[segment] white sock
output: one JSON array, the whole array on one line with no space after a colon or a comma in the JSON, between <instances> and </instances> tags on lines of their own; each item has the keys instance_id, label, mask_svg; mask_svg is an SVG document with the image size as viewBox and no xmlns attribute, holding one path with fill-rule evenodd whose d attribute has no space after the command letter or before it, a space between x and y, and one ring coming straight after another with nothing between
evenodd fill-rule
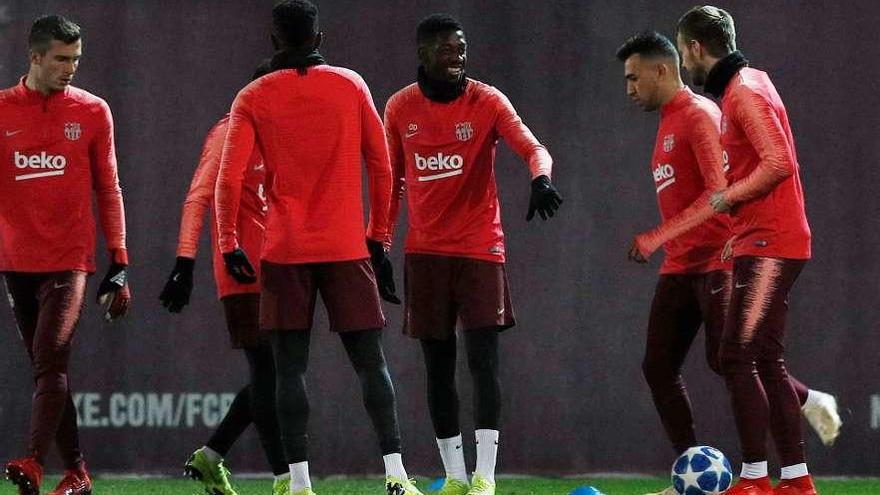
<instances>
[{"instance_id":1,"label":"white sock","mask_svg":"<svg viewBox=\"0 0 880 495\"><path fill-rule=\"evenodd\" d=\"M210 448L205 446L201 449L210 462L216 463L223 460L223 456L217 452Z\"/></svg>"},{"instance_id":2,"label":"white sock","mask_svg":"<svg viewBox=\"0 0 880 495\"><path fill-rule=\"evenodd\" d=\"M806 462L794 465L781 468L781 479L785 480L797 478L809 475Z\"/></svg>"},{"instance_id":3,"label":"white sock","mask_svg":"<svg viewBox=\"0 0 880 495\"><path fill-rule=\"evenodd\" d=\"M277 483L286 479L290 479L290 472L289 472L278 475L274 475L274 482Z\"/></svg>"},{"instance_id":4,"label":"white sock","mask_svg":"<svg viewBox=\"0 0 880 495\"><path fill-rule=\"evenodd\" d=\"M475 473L483 477L491 483L496 483L494 478L498 448L498 441L500 432L498 430L480 429L475 431L477 454L477 461Z\"/></svg>"},{"instance_id":5,"label":"white sock","mask_svg":"<svg viewBox=\"0 0 880 495\"><path fill-rule=\"evenodd\" d=\"M290 478L291 476L290 490L292 494L307 488L311 488L308 465L307 461L289 464Z\"/></svg>"},{"instance_id":6,"label":"white sock","mask_svg":"<svg viewBox=\"0 0 880 495\"><path fill-rule=\"evenodd\" d=\"M462 435L458 434L457 436L443 439L437 438L437 443L446 474L446 478L460 481L466 484L468 483L467 473L463 451L463 446Z\"/></svg>"},{"instance_id":7,"label":"white sock","mask_svg":"<svg viewBox=\"0 0 880 495\"><path fill-rule=\"evenodd\" d=\"M811 389L808 390L807 398L802 408L804 410L818 405L819 399L821 395L825 395L820 392L815 391Z\"/></svg>"},{"instance_id":8,"label":"white sock","mask_svg":"<svg viewBox=\"0 0 880 495\"><path fill-rule=\"evenodd\" d=\"M401 453L393 453L383 456L385 467L386 476L391 476L403 480L407 480L408 476L403 465Z\"/></svg>"},{"instance_id":9,"label":"white sock","mask_svg":"<svg viewBox=\"0 0 880 495\"><path fill-rule=\"evenodd\" d=\"M756 479L766 477L768 476L768 465L767 461L760 461L762 462L746 463L742 464L741 478L748 479Z\"/></svg>"}]
</instances>

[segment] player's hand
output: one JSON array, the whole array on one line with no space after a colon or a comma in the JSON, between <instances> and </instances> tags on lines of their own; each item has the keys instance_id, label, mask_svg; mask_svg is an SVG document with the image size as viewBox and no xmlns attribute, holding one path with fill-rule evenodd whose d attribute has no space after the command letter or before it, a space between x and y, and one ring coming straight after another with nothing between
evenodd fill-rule
<instances>
[{"instance_id":1,"label":"player's hand","mask_svg":"<svg viewBox=\"0 0 880 495\"><path fill-rule=\"evenodd\" d=\"M97 303L105 306L106 309L104 317L106 321L112 321L126 314L131 304L131 296L127 280L127 265L117 263L113 263L99 286L97 296Z\"/></svg>"},{"instance_id":2,"label":"player's hand","mask_svg":"<svg viewBox=\"0 0 880 495\"><path fill-rule=\"evenodd\" d=\"M177 257L175 265L159 297L163 306L173 313L179 313L189 302L193 286L193 281L194 259L185 257Z\"/></svg>"},{"instance_id":3,"label":"player's hand","mask_svg":"<svg viewBox=\"0 0 880 495\"><path fill-rule=\"evenodd\" d=\"M255 283L257 279L255 270L248 259L246 253L240 248L236 248L233 252L223 253L224 263L227 271L238 283L245 284Z\"/></svg>"},{"instance_id":4,"label":"player's hand","mask_svg":"<svg viewBox=\"0 0 880 495\"><path fill-rule=\"evenodd\" d=\"M535 178L531 184L531 193L528 211L526 218L527 221L531 221L536 211L544 221L549 217L553 217L555 213L559 208L563 201L561 196L551 182L550 178L544 174Z\"/></svg>"},{"instance_id":5,"label":"player's hand","mask_svg":"<svg viewBox=\"0 0 880 495\"><path fill-rule=\"evenodd\" d=\"M732 236L726 243L722 250L721 257L721 262L726 262L730 260L733 256L733 246L736 236Z\"/></svg>"},{"instance_id":6,"label":"player's hand","mask_svg":"<svg viewBox=\"0 0 880 495\"><path fill-rule=\"evenodd\" d=\"M633 241L629 250L628 255L628 259L631 261L642 264L647 263L647 257L643 255L639 244L639 240L638 235Z\"/></svg>"},{"instance_id":7,"label":"player's hand","mask_svg":"<svg viewBox=\"0 0 880 495\"><path fill-rule=\"evenodd\" d=\"M393 267L382 242L367 238L366 241L370 256L371 264L375 273L380 297L386 301L395 304L401 304L401 300L395 294L396 290L393 273Z\"/></svg>"},{"instance_id":8,"label":"player's hand","mask_svg":"<svg viewBox=\"0 0 880 495\"><path fill-rule=\"evenodd\" d=\"M728 212L732 205L727 202L725 198L725 190L720 190L713 193L709 198L709 202L715 212L720 213Z\"/></svg>"}]
</instances>

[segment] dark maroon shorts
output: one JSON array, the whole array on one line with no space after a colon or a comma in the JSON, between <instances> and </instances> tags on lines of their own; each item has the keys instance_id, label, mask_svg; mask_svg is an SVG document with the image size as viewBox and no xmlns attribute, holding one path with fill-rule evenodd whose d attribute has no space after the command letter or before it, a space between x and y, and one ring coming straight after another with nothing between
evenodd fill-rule
<instances>
[{"instance_id":1,"label":"dark maroon shorts","mask_svg":"<svg viewBox=\"0 0 880 495\"><path fill-rule=\"evenodd\" d=\"M493 327L503 330L515 326L515 318L504 264L469 258L420 254L407 254L405 260L405 310L404 333L414 338L426 340L444 340L454 335L458 321L463 330L483 329Z\"/></svg>"},{"instance_id":2,"label":"dark maroon shorts","mask_svg":"<svg viewBox=\"0 0 880 495\"><path fill-rule=\"evenodd\" d=\"M326 308L331 332L344 332L383 328L385 324L374 273L368 259L350 261L302 264L279 264L263 261L260 312L260 328L264 330L310 330L313 325L313 318L316 301L319 293Z\"/></svg>"},{"instance_id":3,"label":"dark maroon shorts","mask_svg":"<svg viewBox=\"0 0 880 495\"><path fill-rule=\"evenodd\" d=\"M232 347L238 349L258 346L268 344L268 333L261 331L259 324L260 314L260 295L255 293L245 293L225 296L221 300L223 304L229 334Z\"/></svg>"}]
</instances>

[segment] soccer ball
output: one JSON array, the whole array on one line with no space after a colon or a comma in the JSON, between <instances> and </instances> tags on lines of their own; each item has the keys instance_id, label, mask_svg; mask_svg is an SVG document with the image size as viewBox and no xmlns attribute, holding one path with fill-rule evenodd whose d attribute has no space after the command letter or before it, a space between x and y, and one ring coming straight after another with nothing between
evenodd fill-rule
<instances>
[{"instance_id":1,"label":"soccer ball","mask_svg":"<svg viewBox=\"0 0 880 495\"><path fill-rule=\"evenodd\" d=\"M677 493L681 495L718 495L730 488L732 481L732 471L730 463L723 453L714 448L706 446L697 446L689 449L679 456L673 465L671 474L673 486Z\"/></svg>"}]
</instances>

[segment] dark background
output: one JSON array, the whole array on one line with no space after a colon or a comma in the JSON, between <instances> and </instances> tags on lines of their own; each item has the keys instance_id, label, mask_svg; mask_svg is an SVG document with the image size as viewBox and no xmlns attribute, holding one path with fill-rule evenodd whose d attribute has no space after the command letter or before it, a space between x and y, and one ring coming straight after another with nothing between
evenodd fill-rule
<instances>
[{"instance_id":1,"label":"dark background","mask_svg":"<svg viewBox=\"0 0 880 495\"><path fill-rule=\"evenodd\" d=\"M563 474L603 471L665 471L673 457L653 408L640 368L644 330L660 256L647 268L625 262L632 235L653 225L658 218L648 165L658 115L642 113L626 101L622 66L614 58L615 48L636 31L651 27L669 33L692 1L325 1L320 1L327 61L359 71L369 84L380 113L390 94L415 79L414 31L419 18L436 11L452 12L464 23L469 44L469 75L501 88L555 158L554 179L566 199L560 216L548 222L525 223L529 179L525 165L502 145L497 164L518 326L503 337L504 422L499 467L501 472ZM126 200L134 307L125 322L105 326L95 305L87 305L77 334L70 381L77 392L234 392L247 378L244 358L229 348L208 262L208 235L204 235L192 303L182 315L168 315L156 299L173 263L180 208L207 129L223 114L260 59L269 55L270 0L192 1L0 0L2 83L11 87L27 69L25 36L35 16L50 11L70 16L84 28L84 55L75 84L107 99L115 115L120 173ZM788 340L790 370L809 385L838 395L845 423L842 436L831 450L823 447L805 424L810 470L822 474L879 474L880 431L871 428L870 395L880 393L877 336L878 157L879 6L867 1L723 2L737 20L739 46L758 68L768 71L786 103L797 142L815 253L792 293ZM379 453L341 344L327 332L323 309L319 307L310 370L312 469L316 474L381 472ZM188 454L206 440L209 429L84 429L81 434L93 470L176 472ZM424 399L424 378L418 346L400 334L401 308L389 306L385 346L397 387L407 466L411 472L428 474L442 471ZM0 459L25 453L31 384L28 365L9 311L2 311L0 335ZM723 382L708 372L700 340L688 362L687 372L702 442L718 446L738 462L738 448ZM228 456L231 467L239 472L268 470L251 430ZM469 378L460 368L465 439L472 448ZM394 259L400 273L401 262L400 233Z\"/></svg>"}]
</instances>

